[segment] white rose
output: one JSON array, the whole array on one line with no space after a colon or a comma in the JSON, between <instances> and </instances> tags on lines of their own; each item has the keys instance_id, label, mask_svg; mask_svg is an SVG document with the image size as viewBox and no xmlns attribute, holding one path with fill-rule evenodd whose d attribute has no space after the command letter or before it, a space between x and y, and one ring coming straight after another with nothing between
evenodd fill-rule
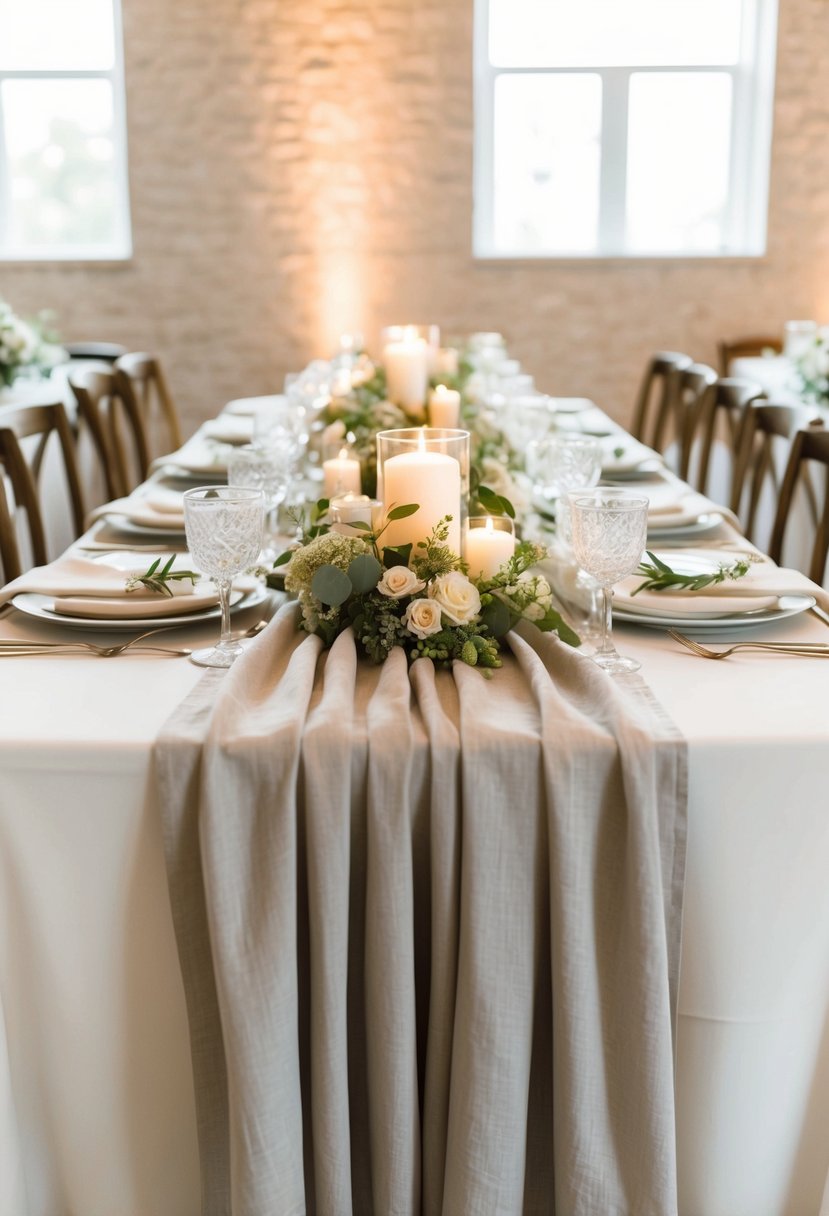
<instances>
[{"instance_id":1,"label":"white rose","mask_svg":"<svg viewBox=\"0 0 829 1216\"><path fill-rule=\"evenodd\" d=\"M525 608L523 612L523 617L530 621L535 621L541 619L544 615L544 609L538 602L530 602Z\"/></svg>"},{"instance_id":2,"label":"white rose","mask_svg":"<svg viewBox=\"0 0 829 1216\"><path fill-rule=\"evenodd\" d=\"M399 599L416 593L425 587L425 583L421 580L406 566L398 565L387 569L377 585L377 590L382 594L392 599Z\"/></svg>"},{"instance_id":3,"label":"white rose","mask_svg":"<svg viewBox=\"0 0 829 1216\"><path fill-rule=\"evenodd\" d=\"M420 598L412 601L407 607L404 619L406 626L410 632L419 638L423 639L440 631L442 626L441 617L441 609L438 603L431 599Z\"/></svg>"},{"instance_id":4,"label":"white rose","mask_svg":"<svg viewBox=\"0 0 829 1216\"><path fill-rule=\"evenodd\" d=\"M437 577L429 587L428 594L440 607L444 615L452 624L461 625L469 623L478 616L481 608L480 596L477 589L463 573L453 571Z\"/></svg>"}]
</instances>

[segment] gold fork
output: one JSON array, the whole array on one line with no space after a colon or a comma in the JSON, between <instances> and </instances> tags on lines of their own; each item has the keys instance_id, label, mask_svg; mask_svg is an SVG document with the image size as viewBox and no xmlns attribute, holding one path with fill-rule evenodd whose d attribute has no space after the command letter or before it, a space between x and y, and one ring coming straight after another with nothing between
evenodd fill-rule
<instances>
[{"instance_id":1,"label":"gold fork","mask_svg":"<svg viewBox=\"0 0 829 1216\"><path fill-rule=\"evenodd\" d=\"M786 654L817 657L829 657L829 644L822 643L794 642L745 642L737 643L720 650L713 650L696 642L675 630L668 630L669 636L698 656L713 660L725 659L737 651L745 649L776 652Z\"/></svg>"},{"instance_id":2,"label":"gold fork","mask_svg":"<svg viewBox=\"0 0 829 1216\"><path fill-rule=\"evenodd\" d=\"M14 657L31 656L44 653L88 653L101 658L115 657L132 648L142 653L156 653L172 656L189 656L192 650L156 646L138 645L145 639L173 626L155 628L140 635L128 642L109 646L104 646L84 641L49 641L45 640L9 639L0 640L0 656ZM253 626L234 635L234 641L255 637L268 624L267 620L261 620Z\"/></svg>"}]
</instances>

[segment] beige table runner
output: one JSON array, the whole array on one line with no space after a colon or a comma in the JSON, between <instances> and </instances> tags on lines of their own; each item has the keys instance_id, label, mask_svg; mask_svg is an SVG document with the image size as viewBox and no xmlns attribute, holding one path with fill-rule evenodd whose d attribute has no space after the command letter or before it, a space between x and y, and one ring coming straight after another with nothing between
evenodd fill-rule
<instances>
[{"instance_id":1,"label":"beige table runner","mask_svg":"<svg viewBox=\"0 0 829 1216\"><path fill-rule=\"evenodd\" d=\"M442 673L422 659L409 670L400 649L379 669L359 660L349 632L324 653L318 640L296 632L294 609L288 605L230 673L209 673L168 723L155 749L155 795L163 818L173 912L189 1011L206 1216L390 1216L522 1216L671 1216L676 1210L672 1019L675 1015L686 817L686 747L637 676L614 682L585 658L528 625L511 636L512 654L490 682L464 664Z\"/></svg>"}]
</instances>

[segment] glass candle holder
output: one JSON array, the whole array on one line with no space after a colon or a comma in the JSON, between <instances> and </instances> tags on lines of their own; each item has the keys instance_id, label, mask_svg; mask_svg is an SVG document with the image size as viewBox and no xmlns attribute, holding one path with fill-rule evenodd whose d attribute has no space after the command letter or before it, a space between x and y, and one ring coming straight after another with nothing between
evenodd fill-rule
<instances>
[{"instance_id":1,"label":"glass candle holder","mask_svg":"<svg viewBox=\"0 0 829 1216\"><path fill-rule=\"evenodd\" d=\"M516 543L514 524L508 516L473 516L468 519L465 532L464 555L469 567L470 578L492 579L501 566L513 556Z\"/></svg>"},{"instance_id":2,"label":"glass candle holder","mask_svg":"<svg viewBox=\"0 0 829 1216\"><path fill-rule=\"evenodd\" d=\"M470 432L458 429L422 427L384 431L377 434L377 493L387 513L393 506L418 504L418 511L405 519L392 521L382 536L384 546L395 547L426 540L436 524L445 516L452 515L447 543L454 552L460 555L464 523L468 514L470 447Z\"/></svg>"},{"instance_id":3,"label":"glass candle holder","mask_svg":"<svg viewBox=\"0 0 829 1216\"><path fill-rule=\"evenodd\" d=\"M377 500L361 494L348 493L331 499L329 504L328 513L331 529L343 535L365 538L365 529L352 527L354 523L363 523L374 529L379 526L382 513L382 504Z\"/></svg>"},{"instance_id":4,"label":"glass candle holder","mask_svg":"<svg viewBox=\"0 0 829 1216\"><path fill-rule=\"evenodd\" d=\"M440 347L440 331L438 325L409 325L386 326L381 332L382 362L386 372L388 398L419 418L425 402L429 377L437 371Z\"/></svg>"},{"instance_id":5,"label":"glass candle holder","mask_svg":"<svg viewBox=\"0 0 829 1216\"><path fill-rule=\"evenodd\" d=\"M341 440L333 444L323 443L323 496L330 499L349 493L354 494L361 494L361 465L353 449L345 442Z\"/></svg>"}]
</instances>

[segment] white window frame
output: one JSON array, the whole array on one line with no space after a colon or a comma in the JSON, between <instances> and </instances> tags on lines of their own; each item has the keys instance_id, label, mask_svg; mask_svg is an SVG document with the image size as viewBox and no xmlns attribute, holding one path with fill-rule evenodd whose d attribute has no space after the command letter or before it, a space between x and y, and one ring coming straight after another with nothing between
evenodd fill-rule
<instances>
[{"instance_id":1,"label":"white window frame","mask_svg":"<svg viewBox=\"0 0 829 1216\"><path fill-rule=\"evenodd\" d=\"M15 247L10 246L7 224L11 211L9 195L10 177L7 171L2 104L2 88L0 88L0 262L48 262L125 261L132 257L131 217L130 213L123 35L121 0L110 0L113 16L114 55L111 69L56 69L40 70L30 69L0 70L0 85L7 80L70 80L74 79L105 80L110 83L113 101L113 141L115 146L116 234L107 246L60 245Z\"/></svg>"},{"instance_id":2,"label":"white window frame","mask_svg":"<svg viewBox=\"0 0 829 1216\"><path fill-rule=\"evenodd\" d=\"M477 258L504 260L628 258L632 259L681 258L758 257L766 253L768 200L776 55L777 0L743 0L742 37L738 64L655 65L551 67L543 63L530 66L506 67L492 65L489 56L489 0L475 0L474 69L474 170L473 253ZM494 105L496 82L501 75L599 75L602 83L602 119L598 248L589 252L540 248L536 251L496 249L494 233ZM629 83L631 75L652 72L688 73L715 72L730 75L733 88L730 169L730 192L725 241L719 250L668 249L651 252L630 251L625 244Z\"/></svg>"}]
</instances>

